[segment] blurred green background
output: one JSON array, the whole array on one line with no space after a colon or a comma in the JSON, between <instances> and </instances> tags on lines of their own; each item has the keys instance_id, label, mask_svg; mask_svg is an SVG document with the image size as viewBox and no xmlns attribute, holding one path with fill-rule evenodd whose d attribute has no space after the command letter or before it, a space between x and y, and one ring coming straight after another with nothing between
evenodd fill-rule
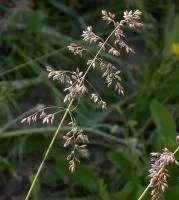
<instances>
[{"instance_id":1,"label":"blurred green background","mask_svg":"<svg viewBox=\"0 0 179 200\"><path fill-rule=\"evenodd\" d=\"M87 98L82 99L76 113L77 122L88 132L90 139L88 151L81 159L81 163L74 174L70 173L65 159L70 150L63 148L62 134L69 129L64 125L45 166L31 197L32 200L125 200L136 200L148 183L148 170L150 166L149 153L167 147L172 151L177 145L175 139L179 125L179 18L179 1L165 0L91 0L87 1L79 0L2 0L0 4L0 200L23 200L26 192L59 121L60 117L56 119L55 125L45 126L39 123L32 126L22 125L19 121L25 116L43 105L61 105L63 101L63 94L57 84L48 80L45 66L50 65L57 69L72 69L78 67L85 69L85 60L72 56L67 50L66 46L71 42L82 43L81 36L82 32L88 25L92 25L95 31L102 35L111 30L103 24L101 17L101 8L115 13L118 17L122 17L125 10L138 9L143 12L142 20L144 24L143 28L137 32L128 34L127 40L136 51L135 55L125 55L118 58L110 58L120 69L125 96L118 95L110 89L107 89L98 73L89 73L89 78L109 105L108 111L103 112ZM169 188L165 191L165 199L179 199L179 168L172 165L169 169ZM149 194L143 199L150 199Z\"/></svg>"}]
</instances>

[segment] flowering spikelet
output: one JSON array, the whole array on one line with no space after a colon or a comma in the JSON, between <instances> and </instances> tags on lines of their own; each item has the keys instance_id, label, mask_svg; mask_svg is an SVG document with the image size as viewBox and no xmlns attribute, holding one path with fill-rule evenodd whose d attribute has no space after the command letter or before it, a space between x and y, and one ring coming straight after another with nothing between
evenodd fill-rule
<instances>
[{"instance_id":1,"label":"flowering spikelet","mask_svg":"<svg viewBox=\"0 0 179 200\"><path fill-rule=\"evenodd\" d=\"M102 19L108 23L108 24L112 22L114 22L115 14L114 14L110 12L105 11L107 10L102 10Z\"/></svg>"},{"instance_id":2,"label":"flowering spikelet","mask_svg":"<svg viewBox=\"0 0 179 200\"><path fill-rule=\"evenodd\" d=\"M70 50L68 51L72 51L70 52L73 53L75 55L80 55L82 58L82 53L84 49L80 46L75 43L69 43L71 44L66 47Z\"/></svg>"},{"instance_id":3,"label":"flowering spikelet","mask_svg":"<svg viewBox=\"0 0 179 200\"><path fill-rule=\"evenodd\" d=\"M82 36L84 41L89 41L90 43L95 42L99 39L97 35L92 31L92 26L88 26L86 31L83 31L83 32Z\"/></svg>"},{"instance_id":4,"label":"flowering spikelet","mask_svg":"<svg viewBox=\"0 0 179 200\"><path fill-rule=\"evenodd\" d=\"M67 93L64 99L64 102L69 101L73 99L78 96L83 96L87 91L87 89L84 84L82 80L83 78L83 72L79 71L78 67L76 70L76 71L71 72L69 71L64 71L62 70L56 71L52 68L48 66L46 69L49 74L48 73L48 78L53 78L51 79L56 80L68 86L63 90ZM74 49L74 55L75 53L76 49L75 51Z\"/></svg>"},{"instance_id":5,"label":"flowering spikelet","mask_svg":"<svg viewBox=\"0 0 179 200\"><path fill-rule=\"evenodd\" d=\"M67 161L69 162L69 170L72 172L74 172L76 165L76 163L79 163L80 161L77 156L77 151L81 152L82 153L86 148L86 144L89 143L88 137L84 132L82 128L78 127L75 123L71 122L70 124L72 124L72 129L67 133L63 136L64 142L64 147L66 147L70 145L74 146L73 147L72 151L70 153L67 157Z\"/></svg>"},{"instance_id":6,"label":"flowering spikelet","mask_svg":"<svg viewBox=\"0 0 179 200\"><path fill-rule=\"evenodd\" d=\"M152 200L159 200L167 187L168 186L167 181L167 177L169 177L168 171L166 168L169 164L174 163L178 164L178 163L175 159L174 154L171 152L166 148L164 148L162 153L151 153L151 168L150 171L149 169L150 185L152 189L151 194Z\"/></svg>"},{"instance_id":7,"label":"flowering spikelet","mask_svg":"<svg viewBox=\"0 0 179 200\"><path fill-rule=\"evenodd\" d=\"M124 12L124 16L123 16L125 21L129 26L129 27L133 28L137 27L141 27L142 25L142 23L139 23L140 15L141 17L142 12L138 10L134 10L136 11L126 11Z\"/></svg>"},{"instance_id":8,"label":"flowering spikelet","mask_svg":"<svg viewBox=\"0 0 179 200\"><path fill-rule=\"evenodd\" d=\"M87 91L87 89L84 84L85 83L81 84L82 81L81 81L83 77L83 72L80 72L78 68L77 67L76 71L72 72L71 79L72 80L68 83L69 85L69 86L63 90L66 92L67 92L67 94L64 99L64 102L69 101L73 99L78 96L83 96Z\"/></svg>"},{"instance_id":9,"label":"flowering spikelet","mask_svg":"<svg viewBox=\"0 0 179 200\"><path fill-rule=\"evenodd\" d=\"M107 106L106 102L102 100L98 94L94 93L92 93L91 96L91 101L92 99L94 103L98 103L99 107L100 105L102 109L106 109L107 107Z\"/></svg>"},{"instance_id":10,"label":"flowering spikelet","mask_svg":"<svg viewBox=\"0 0 179 200\"><path fill-rule=\"evenodd\" d=\"M22 123L26 123L30 125L32 123L38 122L36 121L39 120L44 124L52 124L54 120L55 115L59 113L60 111L61 113L61 110L57 111L58 112L48 114L46 111L47 109L58 108L56 107L45 107L47 108L43 108L29 116L22 119L21 122Z\"/></svg>"},{"instance_id":11,"label":"flowering spikelet","mask_svg":"<svg viewBox=\"0 0 179 200\"><path fill-rule=\"evenodd\" d=\"M123 17L120 21L116 19L115 14L104 10L102 10L102 18L107 24L111 24L113 28L111 32L107 37L99 35L95 32L92 26L89 26L83 31L82 36L83 40L88 46L92 44L97 49L89 49L81 46L75 43L70 43L67 47L72 54L76 56L85 57L87 53L86 69L84 72L79 70L79 68L73 71L67 70L56 70L49 66L45 67L48 73L48 78L58 82L63 85L63 90L65 94L63 101L65 103L69 102L68 106L63 107L53 106L44 108L25 118L21 122L30 124L39 120L44 124L48 124L53 123L55 115L59 113L64 112L62 119L59 125L60 128L67 116L68 115L71 119L71 130L63 136L64 143L64 147L72 146L72 149L70 153L67 158L67 160L69 163L69 169L72 173L76 169L76 164L80 162L78 156L77 156L79 152L84 153L86 150L86 146L88 142L88 136L84 132L75 122L73 115L74 110L77 108L81 97L85 95L89 95L92 101L97 104L103 109L107 109L107 104L101 97L94 86L86 78L89 71L98 67L102 74L102 76L105 80L107 87L113 86L118 93L123 94L123 88L121 84L120 70L114 64L109 62L102 54L103 50L106 53L117 57L121 55L121 49L123 49L128 53L134 53L134 50L124 41L125 35L124 30L124 26L127 26L131 28L137 28L143 25L140 22L141 12L137 10L135 11L125 11ZM53 137L49 146L47 153L48 154L57 135L57 131ZM75 104L77 104L72 110L71 107ZM58 109L54 113L53 109ZM86 85L87 85L91 88L89 90Z\"/></svg>"}]
</instances>

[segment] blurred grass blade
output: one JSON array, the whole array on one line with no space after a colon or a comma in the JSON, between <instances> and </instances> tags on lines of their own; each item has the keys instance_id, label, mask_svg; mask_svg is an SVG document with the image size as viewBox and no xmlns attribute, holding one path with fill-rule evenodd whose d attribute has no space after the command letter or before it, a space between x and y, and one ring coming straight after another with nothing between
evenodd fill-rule
<instances>
[{"instance_id":1,"label":"blurred grass blade","mask_svg":"<svg viewBox=\"0 0 179 200\"><path fill-rule=\"evenodd\" d=\"M72 174L68 169L68 164L65 160L65 158L61 158L63 157L57 154L55 156L57 172L62 175L69 178L70 179L79 184L81 184L93 192L97 192L98 188L98 181L99 179L95 173L90 169L81 164L76 167L75 173Z\"/></svg>"},{"instance_id":2,"label":"blurred grass blade","mask_svg":"<svg viewBox=\"0 0 179 200\"><path fill-rule=\"evenodd\" d=\"M133 181L129 181L123 188L122 190L114 195L114 199L117 200L128 200L126 199L135 200L137 199L138 188L138 186L137 182Z\"/></svg>"},{"instance_id":3,"label":"blurred grass blade","mask_svg":"<svg viewBox=\"0 0 179 200\"><path fill-rule=\"evenodd\" d=\"M157 131L157 147L160 149L166 147L166 146L170 148L175 148L176 144L176 139L175 141L176 135L176 128L174 120L173 121L172 117L169 112L165 107L155 100L153 100L150 105L153 118L156 125Z\"/></svg>"},{"instance_id":4,"label":"blurred grass blade","mask_svg":"<svg viewBox=\"0 0 179 200\"><path fill-rule=\"evenodd\" d=\"M66 14L72 17L77 19L82 29L82 30L87 26L85 22L81 16L80 15L79 16L77 12L68 6L59 1L55 0L50 0L49 2L55 7L59 10L64 12Z\"/></svg>"},{"instance_id":5,"label":"blurred grass blade","mask_svg":"<svg viewBox=\"0 0 179 200\"><path fill-rule=\"evenodd\" d=\"M111 198L106 186L107 185L105 185L103 180L100 180L99 185L100 194L101 200L111 200Z\"/></svg>"},{"instance_id":6,"label":"blurred grass blade","mask_svg":"<svg viewBox=\"0 0 179 200\"><path fill-rule=\"evenodd\" d=\"M1 156L0 157L0 169L4 170L8 170L14 177L17 177L17 175L16 171L8 160Z\"/></svg>"}]
</instances>

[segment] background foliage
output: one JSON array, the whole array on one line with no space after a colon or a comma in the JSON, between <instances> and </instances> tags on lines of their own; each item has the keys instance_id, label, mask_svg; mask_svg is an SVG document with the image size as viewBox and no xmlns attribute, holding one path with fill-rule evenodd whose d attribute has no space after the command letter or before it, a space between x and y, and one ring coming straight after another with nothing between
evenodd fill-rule
<instances>
[{"instance_id":1,"label":"background foliage","mask_svg":"<svg viewBox=\"0 0 179 200\"><path fill-rule=\"evenodd\" d=\"M144 28L138 33L129 33L128 40L137 53L128 57L124 55L117 59L111 58L118 66L121 71L126 96L120 96L105 87L98 73L90 73L89 77L107 102L110 108L104 113L86 98L82 99L76 114L77 121L88 132L90 139L89 152L83 155L82 162L74 174L69 173L65 157L69 151L63 148L60 135L47 162L39 181L33 193L33 200L45 199L50 200L64 199L73 200L94 200L98 199L107 200L117 200L136 199L148 183L149 153L153 151L159 151L166 146L172 150L177 146L175 139L179 125L179 106L178 102L179 96L179 50L177 50L179 41L179 2L170 0L147 1L137 0L97 0L93 1L71 0L53 0L33 1L25 0L17 1L1 1L0 6L0 129L0 200L15 199L20 200L24 198L25 193L42 158L44 152L55 129L59 119L57 119L54 126L46 126L39 124L30 127L20 124L22 117L43 105L61 105L63 98L63 94L58 86L48 80L45 70L45 65L50 65L58 69L70 69L77 66L82 69L86 67L83 61L71 56L66 47L70 42L75 41L81 43L81 33L88 25L92 25L99 34L106 34L106 28L101 21L101 8L116 13L120 18L125 10L140 9L143 13ZM179 171L178 167L170 167L169 187L165 194L165 199L178 199L179 193L179 184L178 179ZM63 131L69 130L64 124ZM146 195L145 199L150 199Z\"/></svg>"}]
</instances>

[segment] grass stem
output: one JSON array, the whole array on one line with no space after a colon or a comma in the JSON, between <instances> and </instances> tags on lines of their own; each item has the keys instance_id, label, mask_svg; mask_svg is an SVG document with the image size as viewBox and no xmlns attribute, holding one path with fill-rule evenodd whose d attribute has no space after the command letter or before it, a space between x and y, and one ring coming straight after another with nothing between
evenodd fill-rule
<instances>
[{"instance_id":1,"label":"grass stem","mask_svg":"<svg viewBox=\"0 0 179 200\"><path fill-rule=\"evenodd\" d=\"M57 129L56 130L56 131L48 147L47 151L46 151L42 161L41 164L40 164L36 174L35 175L35 176L27 193L25 200L28 200L33 189L36 183L40 173L43 167L45 162L52 147L54 143L59 131L60 131L62 125L66 117L73 102L73 100L71 100L61 120Z\"/></svg>"},{"instance_id":2,"label":"grass stem","mask_svg":"<svg viewBox=\"0 0 179 200\"><path fill-rule=\"evenodd\" d=\"M28 200L36 183L41 171L48 156L49 152L50 152L53 145L58 134L58 132L59 132L66 117L72 105L73 101L74 100L71 100L61 120L56 131L53 136L45 154L41 163L39 166L34 178L29 189L25 198L25 200ZM79 85L81 85L87 74L95 61L103 48L108 40L113 34L115 32L116 28L109 34L109 35L106 39L103 44L98 51L94 57L91 63L88 67L83 76Z\"/></svg>"}]
</instances>

